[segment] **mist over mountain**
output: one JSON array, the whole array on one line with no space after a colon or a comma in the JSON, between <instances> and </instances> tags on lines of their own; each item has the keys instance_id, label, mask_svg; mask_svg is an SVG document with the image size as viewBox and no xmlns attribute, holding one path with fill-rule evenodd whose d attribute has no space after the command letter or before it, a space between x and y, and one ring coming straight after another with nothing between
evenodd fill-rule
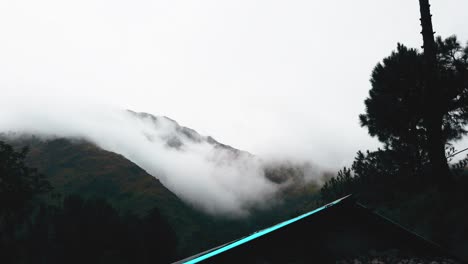
<instances>
[{"instance_id":1,"label":"mist over mountain","mask_svg":"<svg viewBox=\"0 0 468 264\"><path fill-rule=\"evenodd\" d=\"M43 140L47 140L64 137L84 140L96 145L104 150L120 154L159 179L161 183L185 202L211 214L240 217L248 215L251 209L265 208L281 202L281 194L292 190L305 183L318 181L323 173L314 165L287 161L265 161L249 153L221 143L209 136L201 135L194 130L180 125L170 118L120 109L84 107L80 108L63 107L58 108L36 109L24 109L0 117L0 130L10 138L17 139L31 134Z\"/></svg>"}]
</instances>

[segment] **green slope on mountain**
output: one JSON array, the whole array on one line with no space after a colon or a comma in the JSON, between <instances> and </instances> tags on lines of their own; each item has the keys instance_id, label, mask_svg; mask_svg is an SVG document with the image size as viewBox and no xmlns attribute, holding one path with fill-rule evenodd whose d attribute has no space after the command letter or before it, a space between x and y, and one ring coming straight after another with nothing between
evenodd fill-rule
<instances>
[{"instance_id":1,"label":"green slope on mountain","mask_svg":"<svg viewBox=\"0 0 468 264\"><path fill-rule=\"evenodd\" d=\"M176 232L178 237L180 252L195 252L205 247L203 243L192 245L192 241L197 240L203 232L210 228L207 216L195 210L181 201L178 197L160 183L160 181L121 155L104 150L84 140L56 139L44 141L31 137L6 141L18 148L28 146L30 150L27 159L28 165L35 168L46 175L54 188L54 192L64 196L76 193L85 198L104 198L122 213L131 212L142 215L156 207L167 220ZM206 243L210 244L210 238Z\"/></svg>"},{"instance_id":2,"label":"green slope on mountain","mask_svg":"<svg viewBox=\"0 0 468 264\"><path fill-rule=\"evenodd\" d=\"M44 141L32 136L23 136L14 140L2 138L17 147L29 146L30 150L27 159L28 165L37 168L46 175L54 188L54 192L64 195L77 194L86 198L104 198L122 213L129 211L142 215L156 206L177 233L180 256L187 256L251 233L303 212L315 206L317 184L293 184L279 192L282 197L270 202L266 209L252 209L250 217L236 219L207 215L194 209L182 201L168 189L162 185L160 181L121 155L101 149L95 145L84 140L58 138ZM277 185L287 181L296 181L303 177L297 170L285 169L278 171L270 168L266 172L266 177L270 179L277 175ZM278 173L283 174L279 178Z\"/></svg>"},{"instance_id":3,"label":"green slope on mountain","mask_svg":"<svg viewBox=\"0 0 468 264\"><path fill-rule=\"evenodd\" d=\"M50 141L42 142L38 141L29 143L30 149L28 160L29 165L38 169L48 176L56 191L66 194L77 193L85 197L95 196L105 198L118 208L124 211L132 211L136 213L143 213L156 206L164 213L169 215L174 209L186 207L181 201L155 178L121 155L103 150L90 143L83 141L72 141L64 139L56 139Z\"/></svg>"}]
</instances>

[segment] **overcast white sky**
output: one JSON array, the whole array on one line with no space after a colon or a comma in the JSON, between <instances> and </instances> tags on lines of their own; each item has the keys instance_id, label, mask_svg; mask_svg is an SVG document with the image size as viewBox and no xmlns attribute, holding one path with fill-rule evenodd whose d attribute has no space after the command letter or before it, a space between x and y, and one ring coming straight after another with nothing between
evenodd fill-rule
<instances>
[{"instance_id":1,"label":"overcast white sky","mask_svg":"<svg viewBox=\"0 0 468 264\"><path fill-rule=\"evenodd\" d=\"M203 1L159 0L85 0L75 1L53 0L0 0L0 89L3 100L46 103L56 101L103 104L168 116L206 135L211 135L221 142L262 155L286 155L297 158L314 160L329 166L342 166L349 162L358 149L373 148L377 145L358 124L358 116L364 109L363 101L370 87L368 79L375 64L394 49L398 41L416 48L421 46L418 0L412 0L290 0L286 1L270 0L209 0ZM465 44L468 37L467 0L431 0L434 26L438 34L446 36L456 33Z\"/></svg>"}]
</instances>

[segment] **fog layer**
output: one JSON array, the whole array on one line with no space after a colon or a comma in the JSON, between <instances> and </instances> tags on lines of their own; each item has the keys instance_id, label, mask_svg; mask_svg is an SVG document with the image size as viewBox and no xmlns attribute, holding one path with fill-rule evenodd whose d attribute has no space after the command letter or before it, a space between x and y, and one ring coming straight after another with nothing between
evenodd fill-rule
<instances>
[{"instance_id":1,"label":"fog layer","mask_svg":"<svg viewBox=\"0 0 468 264\"><path fill-rule=\"evenodd\" d=\"M200 135L195 131L180 126L174 121L165 117L142 114L115 108L54 103L42 106L30 104L11 103L0 112L0 132L14 132L18 135L31 134L47 139L55 137L81 138L89 141L106 150L120 154L132 161L160 180L169 189L185 201L209 213L239 216L247 215L250 209L266 206L265 201L272 202L278 190L286 184L273 183L264 176L265 162L247 152L239 151L223 145L208 137ZM320 174L309 168L306 172L307 180L312 180ZM267 166L272 166L270 161Z\"/></svg>"}]
</instances>

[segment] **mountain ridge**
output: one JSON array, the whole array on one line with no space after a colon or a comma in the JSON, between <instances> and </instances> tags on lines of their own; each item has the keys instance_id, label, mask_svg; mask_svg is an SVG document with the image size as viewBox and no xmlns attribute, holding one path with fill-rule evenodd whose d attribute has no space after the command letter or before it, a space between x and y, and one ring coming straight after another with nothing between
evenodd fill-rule
<instances>
[{"instance_id":1,"label":"mountain ridge","mask_svg":"<svg viewBox=\"0 0 468 264\"><path fill-rule=\"evenodd\" d=\"M179 148L183 144L180 137L184 136L189 139L194 143L200 143L205 142L215 147L230 151L236 155L244 154L253 155L245 150L240 150L233 147L229 145L221 143L215 139L211 136L204 136L200 134L195 130L191 128L180 125L177 121L166 116L156 116L152 114L144 112L138 112L127 109L126 112L130 114L139 118L145 118L149 119L157 125L163 119L170 122L174 125L175 131L179 134L175 134L174 137L169 139L167 143L169 147Z\"/></svg>"}]
</instances>

